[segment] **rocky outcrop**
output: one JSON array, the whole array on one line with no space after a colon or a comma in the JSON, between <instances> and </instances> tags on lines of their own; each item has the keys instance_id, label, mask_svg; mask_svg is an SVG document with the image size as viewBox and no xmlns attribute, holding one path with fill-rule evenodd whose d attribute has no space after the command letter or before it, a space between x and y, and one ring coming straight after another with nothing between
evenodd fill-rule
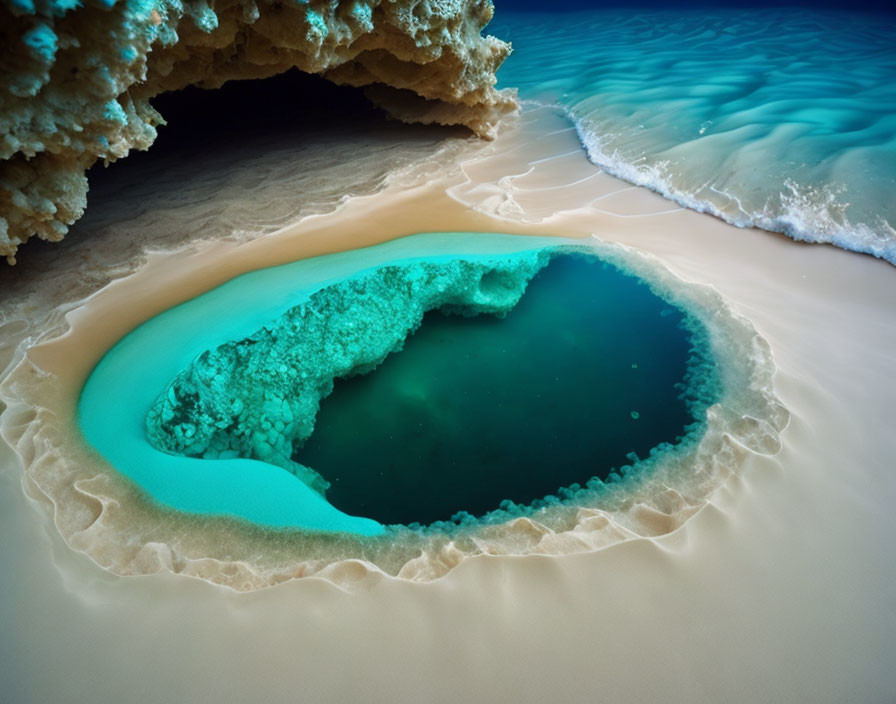
<instances>
[{"instance_id":1,"label":"rocky outcrop","mask_svg":"<svg viewBox=\"0 0 896 704\"><path fill-rule=\"evenodd\" d=\"M422 323L425 312L435 310L469 316L484 314L503 316L518 303L533 276L547 265L554 251L537 250L496 257L440 262L418 261L387 266L328 285L247 338L226 343L200 354L164 391L147 413L147 435L154 447L170 453L212 459L240 457L256 459L285 468L321 494L330 486L316 471L291 459L312 433L321 400L332 392L335 380L371 372L390 354L403 348L404 342Z\"/></svg>"},{"instance_id":2,"label":"rocky outcrop","mask_svg":"<svg viewBox=\"0 0 896 704\"><path fill-rule=\"evenodd\" d=\"M508 44L479 33L492 17L491 0L151 0L0 0L0 251L12 264L17 247L31 236L57 241L84 212L88 187L85 171L99 159L108 163L152 144L163 118L150 104L151 97L191 85L215 89L230 80L268 77L295 67L341 84L364 87L370 99L401 120L465 125L481 136L490 136L500 115L516 107L514 96L494 89L494 73L510 50Z\"/></svg>"}]
</instances>

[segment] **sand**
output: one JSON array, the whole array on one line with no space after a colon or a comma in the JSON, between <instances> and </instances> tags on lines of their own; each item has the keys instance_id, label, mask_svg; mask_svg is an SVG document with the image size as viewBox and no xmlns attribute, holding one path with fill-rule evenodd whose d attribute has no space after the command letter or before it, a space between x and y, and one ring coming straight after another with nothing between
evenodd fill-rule
<instances>
[{"instance_id":1,"label":"sand","mask_svg":"<svg viewBox=\"0 0 896 704\"><path fill-rule=\"evenodd\" d=\"M659 537L630 539L600 550L560 556L482 556L467 559L441 579L424 583L386 577L354 562L342 565L343 577L299 579L245 594L168 572L126 579L108 573L63 542L45 499L25 499L21 463L6 447L0 458L0 540L6 567L0 574L1 682L11 701L236 701L263 696L272 701L366 699L374 701L540 700L795 701L889 701L896 692L889 662L896 631L889 543L894 527L896 437L890 432L896 397L896 276L890 264L826 246L801 245L767 232L737 229L599 173L585 158L570 124L550 110L529 110L492 144L453 144L444 164L460 157L460 167L413 169L376 191L347 200L333 213L309 216L277 232L189 246L178 253L156 252L129 277L116 280L69 314L66 338L29 353L36 364L59 371L55 401L70 412L80 383L106 347L144 318L247 269L427 230L470 230L599 237L655 256L680 277L714 286L732 308L750 320L770 345L777 367L775 391L792 415L777 456L749 454L741 467L683 527ZM44 316L65 302L32 297L3 306L59 332L58 318ZM4 334L8 356L16 339L38 331L15 322L9 311ZM100 265L130 272L125 261ZM32 433L28 416L15 421ZM60 273L55 291L67 290Z\"/></svg>"}]
</instances>

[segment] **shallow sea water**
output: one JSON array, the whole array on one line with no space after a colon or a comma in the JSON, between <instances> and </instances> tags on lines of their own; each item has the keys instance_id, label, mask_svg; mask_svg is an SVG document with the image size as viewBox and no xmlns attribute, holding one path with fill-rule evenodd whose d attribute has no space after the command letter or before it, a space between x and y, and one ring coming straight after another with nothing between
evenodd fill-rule
<instances>
[{"instance_id":1,"label":"shallow sea water","mask_svg":"<svg viewBox=\"0 0 896 704\"><path fill-rule=\"evenodd\" d=\"M514 52L499 71L499 85L518 88L522 99L561 106L573 117L590 159L609 173L650 188L686 206L720 216L732 224L778 231L800 240L826 242L896 262L896 40L896 24L886 15L813 11L805 8L731 10L711 8L639 11L626 9L544 14L500 11L489 31L513 42Z\"/></svg>"}]
</instances>

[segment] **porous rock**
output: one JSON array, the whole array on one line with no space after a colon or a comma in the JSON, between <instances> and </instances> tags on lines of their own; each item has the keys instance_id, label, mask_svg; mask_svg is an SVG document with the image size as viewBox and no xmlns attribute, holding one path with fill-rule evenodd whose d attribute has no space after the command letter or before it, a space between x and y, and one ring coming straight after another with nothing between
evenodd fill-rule
<instances>
[{"instance_id":1,"label":"porous rock","mask_svg":"<svg viewBox=\"0 0 896 704\"><path fill-rule=\"evenodd\" d=\"M85 171L98 160L108 163L127 155L131 149L149 149L164 119L149 103L154 96L193 85L213 89L230 80L268 77L293 68L320 75L336 83L364 87L370 99L403 121L465 125L481 136L492 136L498 117L516 107L513 94L495 89L495 71L511 49L505 42L480 34L494 12L488 0L0 0L0 254L13 263L18 246L33 235L56 242L84 212L88 187Z\"/></svg>"}]
</instances>

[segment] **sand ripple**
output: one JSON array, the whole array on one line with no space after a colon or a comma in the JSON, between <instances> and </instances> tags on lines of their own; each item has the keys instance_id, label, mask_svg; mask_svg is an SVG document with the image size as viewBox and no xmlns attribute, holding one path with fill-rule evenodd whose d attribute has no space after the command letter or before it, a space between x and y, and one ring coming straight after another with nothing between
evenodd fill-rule
<instances>
[{"instance_id":1,"label":"sand ripple","mask_svg":"<svg viewBox=\"0 0 896 704\"><path fill-rule=\"evenodd\" d=\"M519 87L522 98L560 106L572 116L591 160L607 172L653 190L686 207L715 215L737 226L763 228L809 242L822 242L896 261L896 96L896 27L888 16L816 12L800 8L736 11L702 8L689 11L632 13L629 9L540 15L500 13L494 31L513 42L515 51L498 75L504 84Z\"/></svg>"},{"instance_id":2,"label":"sand ripple","mask_svg":"<svg viewBox=\"0 0 896 704\"><path fill-rule=\"evenodd\" d=\"M464 146L464 152L411 160L410 177L375 194L350 199L329 215L308 217L276 233L233 243L213 241L170 252L128 254L109 264L96 263L97 277L113 281L89 298L65 300L63 293L79 272L57 273L58 289L24 326L10 319L5 347L7 367L0 389L5 408L0 419L0 432L22 460L25 491L40 505L69 544L109 571L126 576L168 571L204 579L238 590L254 590L300 577L317 576L347 587L385 578L429 581L443 576L471 557L567 554L598 550L628 539L650 539L678 530L713 500L714 492L740 473L752 456L776 454L790 415L774 394L774 365L768 344L742 315L734 312L711 286L686 282L655 259L587 237L589 225L612 232L615 223L649 222L661 228L669 203L598 172L577 147L575 131L553 111L528 112L492 144ZM664 298L698 313L710 333L723 384L722 400L709 409L705 433L696 441L674 449L665 447L639 462L623 480L594 491L560 496L532 514L484 525L470 525L450 535L437 531L395 530L383 539L268 530L234 520L181 514L153 504L84 443L75 426L75 401L87 374L103 352L139 321L243 270L383 240L424 228L426 223L455 231L505 230L534 234L577 235L649 282ZM254 192L237 207L263 209L267 201ZM19 318L28 315L24 296L16 302ZM374 224L365 233L359 223Z\"/></svg>"}]
</instances>

